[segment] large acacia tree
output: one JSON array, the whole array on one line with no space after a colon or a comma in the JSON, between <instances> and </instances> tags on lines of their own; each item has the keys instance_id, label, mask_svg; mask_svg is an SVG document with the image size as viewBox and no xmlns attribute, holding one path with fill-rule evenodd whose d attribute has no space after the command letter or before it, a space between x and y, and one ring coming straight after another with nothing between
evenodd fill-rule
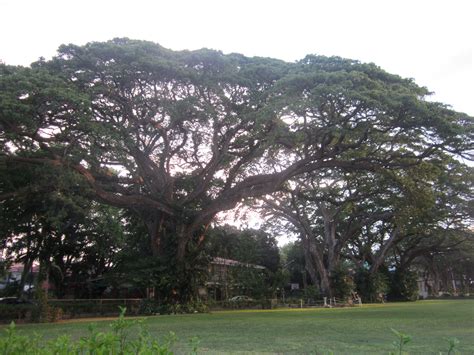
<instances>
[{"instance_id":1,"label":"large acacia tree","mask_svg":"<svg viewBox=\"0 0 474 355\"><path fill-rule=\"evenodd\" d=\"M463 242L472 237L469 228L472 223L472 213L469 205L472 198L472 169L455 160L442 154L425 159L422 163L395 170L383 170L375 173L362 171L344 173L335 169L318 171L291 180L285 188L262 201L261 207L270 218L269 225L279 233L292 232L298 236L303 246L305 268L314 284L319 286L323 294L334 295L333 276L338 274L341 263L350 261L353 266L367 274L368 278L375 278L380 268L395 267L400 271L407 270L415 258L438 251L446 251L455 246L462 247ZM465 235L465 238L453 238L452 235Z\"/></svg>"},{"instance_id":2,"label":"large acacia tree","mask_svg":"<svg viewBox=\"0 0 474 355\"><path fill-rule=\"evenodd\" d=\"M354 170L388 169L417 163L438 149L460 152L466 149L468 117L450 110L443 105L424 101L428 91L409 80L389 74L372 64L363 64L353 60L310 56L293 64L266 58L248 58L238 54L227 55L209 50L174 52L153 43L126 39L116 39L108 42L61 46L57 56L49 61L40 61L27 68L2 65L0 69L0 136L1 164L7 168L15 164L38 164L72 170L88 183L90 196L100 202L131 210L144 222L149 233L151 250L158 257L165 257L183 269L189 253L200 248L208 225L218 212L234 208L241 201L271 193L279 189L289 178L323 168ZM26 189L0 190L0 200L10 199L25 193Z\"/></svg>"}]
</instances>

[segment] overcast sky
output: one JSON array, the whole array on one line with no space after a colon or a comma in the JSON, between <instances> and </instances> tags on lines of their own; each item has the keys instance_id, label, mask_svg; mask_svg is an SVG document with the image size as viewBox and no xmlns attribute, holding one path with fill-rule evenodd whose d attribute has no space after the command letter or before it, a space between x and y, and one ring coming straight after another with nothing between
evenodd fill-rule
<instances>
[{"instance_id":1,"label":"overcast sky","mask_svg":"<svg viewBox=\"0 0 474 355\"><path fill-rule=\"evenodd\" d=\"M307 54L335 55L375 63L389 72L412 78L419 84L435 92L435 100L452 105L454 109L474 115L474 77L473 60L474 26L472 1L448 0L443 1L401 0L392 1L338 0L317 1L303 0L282 1L252 0L170 0L166 1L126 0L85 0L79 1L27 0L0 0L0 59L9 64L27 65L41 56L50 58L61 43L85 44L90 41L103 41L117 37L151 40L171 49L196 49L204 47L221 50L225 53L238 52L250 56L267 56L292 61L303 58Z\"/></svg>"}]
</instances>

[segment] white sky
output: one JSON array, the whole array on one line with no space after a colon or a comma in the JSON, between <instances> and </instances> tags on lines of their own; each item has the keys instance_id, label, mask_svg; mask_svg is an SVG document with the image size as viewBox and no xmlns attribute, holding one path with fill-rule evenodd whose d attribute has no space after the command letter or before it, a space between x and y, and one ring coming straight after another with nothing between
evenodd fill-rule
<instances>
[{"instance_id":1,"label":"white sky","mask_svg":"<svg viewBox=\"0 0 474 355\"><path fill-rule=\"evenodd\" d=\"M103 41L116 37L151 40L173 50L206 48L221 49L224 53L237 52L250 56L266 56L292 61L303 58L307 54L335 55L375 63L390 72L415 79L418 84L427 87L436 93L435 100L452 105L454 109L474 115L474 81L473 58L474 34L473 1L465 0L426 1L422 0L373 0L329 0L323 1L287 0L169 0L165 1L127 0L81 0L0 0L0 59L9 64L27 65L41 56L50 58L61 43L85 44L90 41Z\"/></svg>"}]
</instances>

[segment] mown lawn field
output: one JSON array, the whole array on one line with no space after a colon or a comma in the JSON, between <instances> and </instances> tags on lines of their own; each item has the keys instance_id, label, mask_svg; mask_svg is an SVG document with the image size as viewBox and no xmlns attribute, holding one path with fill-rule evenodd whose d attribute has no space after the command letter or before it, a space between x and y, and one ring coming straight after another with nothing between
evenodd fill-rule
<instances>
[{"instance_id":1,"label":"mown lawn field","mask_svg":"<svg viewBox=\"0 0 474 355\"><path fill-rule=\"evenodd\" d=\"M447 353L448 345L447 338L456 337L460 342L457 350L464 354L474 354L474 300L444 300L442 301L420 301L412 303L393 303L381 305L366 305L362 307L329 309L283 309L264 311L233 311L202 314L148 317L145 322L152 333L162 337L172 330L178 336L177 353L186 352L189 338L196 336L200 338L199 352L212 354L239 353L323 353L365 354L369 353L386 354L393 350L392 343L395 339L392 328L412 336L412 340L405 348L410 354ZM17 325L22 334L38 333L50 338L68 334L75 339L85 335L90 321L79 320L52 324L39 324ZM109 321L94 321L100 329L107 329Z\"/></svg>"}]
</instances>

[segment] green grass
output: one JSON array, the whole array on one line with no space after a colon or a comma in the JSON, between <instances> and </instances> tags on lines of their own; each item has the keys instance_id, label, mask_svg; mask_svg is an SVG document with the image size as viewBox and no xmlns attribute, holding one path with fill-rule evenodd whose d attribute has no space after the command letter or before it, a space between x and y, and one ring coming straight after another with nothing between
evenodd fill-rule
<instances>
[{"instance_id":1,"label":"green grass","mask_svg":"<svg viewBox=\"0 0 474 355\"><path fill-rule=\"evenodd\" d=\"M459 352L470 354L474 353L474 300L453 300L451 301L421 301L413 303L397 303L381 305L367 305L360 308L282 310L262 311L233 311L204 314L149 317L146 322L151 332L162 336L173 330L179 338L184 349L190 337L197 336L201 339L199 351L212 354L253 352L258 353L326 353L331 350L336 353L365 354L369 353L386 354L393 349L391 344L395 339L390 327L412 336L413 340L405 347L409 353L445 353L448 348L447 338L454 337L460 339ZM87 334L88 322L72 322L68 323L19 325L18 329L24 334L36 332L50 338L69 333L74 339ZM97 322L99 327L106 327L108 322Z\"/></svg>"}]
</instances>

